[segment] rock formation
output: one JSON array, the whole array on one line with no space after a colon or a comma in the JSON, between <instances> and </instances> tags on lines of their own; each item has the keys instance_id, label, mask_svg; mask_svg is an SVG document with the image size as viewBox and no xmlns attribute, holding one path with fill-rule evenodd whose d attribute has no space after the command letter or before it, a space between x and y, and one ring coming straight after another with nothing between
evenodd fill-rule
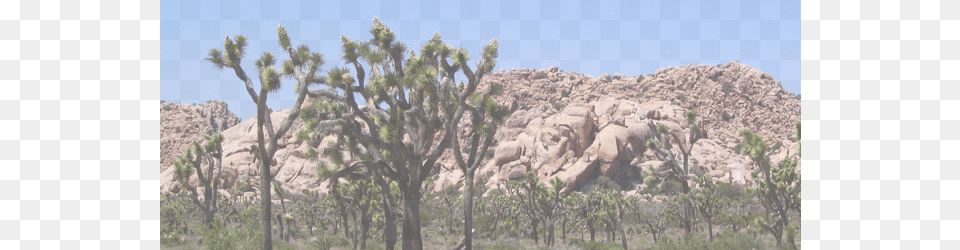
<instances>
[{"instance_id":1,"label":"rock formation","mask_svg":"<svg viewBox=\"0 0 960 250\"><path fill-rule=\"evenodd\" d=\"M488 181L488 185L533 171L543 179L557 177L567 182L566 190L578 189L603 174L629 188L639 182L637 167L659 164L653 152L645 149L644 141L652 135L648 124L662 124L675 131L688 127L682 114L687 110L696 110L708 136L694 146L691 163L698 166L698 170L720 181L752 185L753 162L733 150L742 138L738 129L748 128L764 137L770 147L780 143L783 149L772 159L775 163L794 153L795 147L789 139L793 132L794 122L800 119L800 98L787 91L771 75L736 61L722 65L688 65L661 69L649 75L629 77L618 74L595 77L572 72L562 72L556 67L535 70L518 69L491 74L485 77L484 82L499 82L504 88L504 93L513 93L498 97L498 102L514 106L514 113L499 130L496 137L500 143L495 150L493 160L487 162L481 173L495 171L495 175ZM463 175L452 169L441 173L437 188L444 188L443 183L456 183Z\"/></svg>"},{"instance_id":2,"label":"rock formation","mask_svg":"<svg viewBox=\"0 0 960 250\"><path fill-rule=\"evenodd\" d=\"M229 111L226 103L218 100L212 100L202 104L170 103L162 102L160 110L161 123L160 140L161 162L161 173L174 164L174 160L182 154L194 140L201 141L207 135L221 132L241 122L236 115Z\"/></svg>"},{"instance_id":3,"label":"rock formation","mask_svg":"<svg viewBox=\"0 0 960 250\"><path fill-rule=\"evenodd\" d=\"M221 132L224 137L222 170L220 187L224 189L231 189L241 192L254 192L259 183L259 170L256 163L258 161L250 151L252 146L257 144L256 129L256 119L253 117ZM279 149L271 164L271 174L275 180L280 181L285 191L301 193L310 190L316 191L319 187L316 170L316 162L306 160L302 153L306 150L307 145L296 143L296 132L303 128L303 123L298 118L291 127L290 131L279 140ZM178 188L173 180L172 161L169 165L162 167L161 176L161 192L170 191L177 192ZM289 114L290 110L278 110L271 113L271 119L276 127ZM315 101L311 98L304 102L304 106L312 105ZM195 173L190 180L191 185L197 184ZM184 151L176 151L172 157L179 156Z\"/></svg>"},{"instance_id":4,"label":"rock formation","mask_svg":"<svg viewBox=\"0 0 960 250\"><path fill-rule=\"evenodd\" d=\"M646 149L645 141L653 135L652 126L663 124L675 132L688 128L682 113L691 109L699 112L698 124L707 130L707 138L696 142L691 157L691 165L697 166L695 172L711 175L716 180L744 185L753 185L753 164L747 157L736 154L733 149L740 143L739 129L748 128L764 137L769 145L782 144L783 150L771 157L775 163L795 153L795 143L789 140L795 123L800 117L799 97L787 91L770 75L743 64L731 62L723 65L688 65L661 69L652 74L640 76L604 75L598 78L573 72L562 72L556 67L535 70L521 69L488 74L477 92L485 92L489 82L501 83L506 94L496 97L499 103L511 106L514 112L499 129L495 137L497 142L477 177L477 181L488 172L494 172L486 184L491 187L500 182L521 177L528 172L534 172L544 180L556 177L566 182L565 191L576 190L590 185L599 176L607 176L629 190L642 186L639 168L660 163L651 150ZM182 153L187 143L213 128L230 127L224 131L223 188L252 193L259 182L254 156L250 153L250 146L256 144L256 118L233 126L230 119L216 120L216 126L204 127L197 116L162 114L162 138L169 138L169 142L162 144L161 181L162 191L172 191L172 159ZM302 153L307 146L295 143L295 135L304 125L298 119L284 138L272 164L271 172L287 192L325 191L324 184L317 181L316 162L306 160ZM462 181L463 176L448 151L431 174L440 175L432 188L438 191ZM183 104L163 104L162 113L170 107L178 107L176 114L191 111ZM271 113L273 121L278 123L290 110L278 110ZM464 130L473 129L468 119L459 126ZM170 135L179 126L182 135ZM310 106L313 100L308 99L304 106Z\"/></svg>"}]
</instances>

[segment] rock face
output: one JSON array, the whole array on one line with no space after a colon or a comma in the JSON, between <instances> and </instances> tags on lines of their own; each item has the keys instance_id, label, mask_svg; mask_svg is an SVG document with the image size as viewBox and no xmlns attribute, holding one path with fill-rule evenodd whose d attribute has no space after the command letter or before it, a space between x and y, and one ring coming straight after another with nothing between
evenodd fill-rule
<instances>
[{"instance_id":1,"label":"rock face","mask_svg":"<svg viewBox=\"0 0 960 250\"><path fill-rule=\"evenodd\" d=\"M622 186L629 187L637 183L636 167L659 163L653 152L646 149L644 141L652 135L648 124L664 125L675 131L689 127L682 114L688 110L698 111L700 125L707 130L707 139L701 139L694 147L690 160L702 173L714 175L716 180L749 185L754 183L751 174L754 167L752 161L731 150L743 139L738 130L748 128L762 136L770 146L781 143L784 149L772 159L775 163L796 152L794 143L788 139L792 136L794 123L800 119L800 98L787 91L770 75L742 63L730 62L723 65L689 65L660 69L652 74L630 77L617 74L595 78L589 75L561 71L554 67L547 69L520 69L488 74L483 82L498 82L508 94L497 97L498 102L515 108L514 113L497 132L496 139L515 154L520 151L521 156L500 157L501 146L496 148L495 161L487 162L481 172L496 172L486 184L491 185L527 171L537 172L541 179L559 177L567 183L566 190L578 189L601 175L632 180L617 180ZM439 173L441 179L459 170ZM479 91L486 91L484 84ZM519 143L521 150L514 149Z\"/></svg>"},{"instance_id":2,"label":"rock face","mask_svg":"<svg viewBox=\"0 0 960 250\"><path fill-rule=\"evenodd\" d=\"M241 122L236 115L229 111L226 103L218 100L212 100L202 104L170 103L161 103L161 127L160 136L161 163L161 173L174 164L174 160L182 154L188 148L192 141L202 141L205 135L221 132Z\"/></svg>"},{"instance_id":3,"label":"rock face","mask_svg":"<svg viewBox=\"0 0 960 250\"><path fill-rule=\"evenodd\" d=\"M241 193L255 191L259 184L259 163L250 152L251 146L257 144L256 116L222 131L224 140L222 145L224 152L220 187L224 189L233 189ZM287 133L278 140L278 150L271 162L271 174L275 180L280 181L285 192L301 193L307 191L315 191L321 188L317 178L316 166L318 162L306 160L302 153L306 150L307 144L297 144L295 134L304 127L302 120L296 119ZM173 179L172 169L168 164L161 173L161 192L169 191L176 192L178 188ZM271 113L271 120L276 128L289 115L291 110L278 110ZM312 106L315 101L309 98L303 103L304 107ZM195 173L191 180L191 185L197 185ZM179 156L182 151L173 155Z\"/></svg>"},{"instance_id":4,"label":"rock face","mask_svg":"<svg viewBox=\"0 0 960 250\"><path fill-rule=\"evenodd\" d=\"M796 145L789 139L793 132L794 122L800 118L800 102L797 96L787 91L768 74L743 64L732 62L723 65L688 65L661 69L652 74L633 77L618 74L595 77L572 72L561 72L557 67L535 70L523 69L487 74L477 91L482 94L492 82L500 83L505 94L497 97L499 104L511 106L514 111L497 132L495 141L474 180L492 187L506 180L522 178L527 172L533 172L544 181L558 177L566 183L565 191L577 190L589 186L600 176L607 176L629 190L641 186L640 167L660 164L653 151L646 148L645 141L653 135L653 126L663 125L675 131L683 131L688 125L682 114L687 110L698 111L700 119L696 122L707 131L707 138L699 140L694 146L690 161L696 172L706 174L719 181L748 185L755 183L751 175L755 168L750 160L732 150L741 140L739 129L748 128L764 137L771 146L781 143L784 149L770 158L775 163L795 154ZM252 118L234 126L222 126L230 122L218 122L216 128L230 127L224 131L223 188L247 192L254 191L259 182L257 165L249 151L251 145L256 144L256 119ZM298 119L280 142L280 148L272 162L271 172L288 192L323 191L325 184L317 182L316 162L306 160L301 153L306 150L306 145L295 144L295 133L304 126ZM453 186L465 177L454 162L449 150L431 172L439 177L432 188L437 190ZM169 191L172 183L171 159L182 153L189 141L203 136L179 135L169 143L181 143L180 148L162 149L161 185ZM202 125L186 126L182 120L199 120L184 115L179 118L164 118L162 127L166 131L180 126L182 132L208 131ZM290 111L279 110L271 113L273 123L278 124ZM467 119L460 124L462 139L472 126ZM493 173L489 179L481 179L488 171ZM313 105L309 98L303 105Z\"/></svg>"},{"instance_id":5,"label":"rock face","mask_svg":"<svg viewBox=\"0 0 960 250\"><path fill-rule=\"evenodd\" d=\"M664 124L676 131L688 131L679 125L680 121L667 116L648 116L652 110L645 109L643 104L608 97L600 101L584 104L571 104L556 114L532 118L515 140L501 143L495 150L496 154L479 172L494 172L493 176L487 182L487 186L494 186L499 182L520 178L528 172L533 172L543 180L558 178L566 183L565 191L577 190L600 176L608 177L627 189L634 189L641 183L640 168L661 163L653 151L646 148L645 141L653 137L655 125ZM750 172L754 169L753 163L745 157L737 154L718 139L700 139L693 147L690 161L696 172L708 174L718 181L743 185L754 185ZM785 151L772 157L774 164L792 154ZM671 110L680 108L671 104L657 104L657 108ZM794 143L786 139L783 143L788 148ZM679 148L673 148L676 154L680 155Z\"/></svg>"}]
</instances>

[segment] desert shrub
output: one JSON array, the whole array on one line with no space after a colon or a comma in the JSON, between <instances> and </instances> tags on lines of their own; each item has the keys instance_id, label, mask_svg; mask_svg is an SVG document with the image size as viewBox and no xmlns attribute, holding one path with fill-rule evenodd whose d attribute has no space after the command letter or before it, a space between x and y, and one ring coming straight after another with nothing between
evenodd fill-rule
<instances>
[{"instance_id":1,"label":"desert shrub","mask_svg":"<svg viewBox=\"0 0 960 250\"><path fill-rule=\"evenodd\" d=\"M734 86L733 86L732 82L724 82L722 86L722 91L725 95L728 94L734 90Z\"/></svg>"},{"instance_id":2,"label":"desert shrub","mask_svg":"<svg viewBox=\"0 0 960 250\"><path fill-rule=\"evenodd\" d=\"M551 100L550 103L553 108L559 111L562 110L563 106L561 103L555 100Z\"/></svg>"},{"instance_id":3,"label":"desert shrub","mask_svg":"<svg viewBox=\"0 0 960 250\"><path fill-rule=\"evenodd\" d=\"M214 218L213 228L199 227L202 236L204 240L203 245L204 249L218 250L237 249L260 249L262 244L262 233L260 226L260 222L257 218L259 211L259 206L250 206L240 211L239 218L242 224L239 228L230 225L224 226L219 216ZM279 242L275 242L275 249L294 249L292 248L282 248Z\"/></svg>"},{"instance_id":4,"label":"desert shrub","mask_svg":"<svg viewBox=\"0 0 960 250\"><path fill-rule=\"evenodd\" d=\"M658 183L652 186L648 183L646 188L640 191L639 194L662 195L669 195L681 193L682 189L681 183L677 181L668 179L657 179L660 180L654 183Z\"/></svg>"},{"instance_id":5,"label":"desert shrub","mask_svg":"<svg viewBox=\"0 0 960 250\"><path fill-rule=\"evenodd\" d=\"M527 105L529 104L523 103L521 104L520 105L520 109L526 111L531 109L531 106Z\"/></svg>"},{"instance_id":6,"label":"desert shrub","mask_svg":"<svg viewBox=\"0 0 960 250\"><path fill-rule=\"evenodd\" d=\"M714 242L708 242L703 236L687 235L679 242L668 242L656 245L647 249L650 250L729 250L756 249L764 249L763 245L758 240L746 233L725 233L717 237Z\"/></svg>"},{"instance_id":7,"label":"desert shrub","mask_svg":"<svg viewBox=\"0 0 960 250\"><path fill-rule=\"evenodd\" d=\"M789 225L785 227L786 241L783 245L788 245L793 246L795 243L796 235L797 231L794 225Z\"/></svg>"},{"instance_id":8,"label":"desert shrub","mask_svg":"<svg viewBox=\"0 0 960 250\"><path fill-rule=\"evenodd\" d=\"M619 191L623 188L617 183L609 178L605 176L598 177L597 184L605 189L610 190L615 190Z\"/></svg>"},{"instance_id":9,"label":"desert shrub","mask_svg":"<svg viewBox=\"0 0 960 250\"><path fill-rule=\"evenodd\" d=\"M161 216L160 235L160 244L167 247L172 247L180 244L186 241L182 228L186 228L186 218L189 214L188 209L191 205L187 199L179 195L161 195L160 212Z\"/></svg>"},{"instance_id":10,"label":"desert shrub","mask_svg":"<svg viewBox=\"0 0 960 250\"><path fill-rule=\"evenodd\" d=\"M480 249L499 250L521 250L522 248L516 245L507 244L499 243L495 243L493 244L480 247L479 246Z\"/></svg>"},{"instance_id":11,"label":"desert shrub","mask_svg":"<svg viewBox=\"0 0 960 250\"><path fill-rule=\"evenodd\" d=\"M299 248L295 245L294 244L282 241L278 241L278 242L273 243L274 249L277 250L295 250Z\"/></svg>"},{"instance_id":12,"label":"desert shrub","mask_svg":"<svg viewBox=\"0 0 960 250\"><path fill-rule=\"evenodd\" d=\"M346 239L336 235L328 235L324 234L318 236L310 245L316 249L323 250L329 250L335 247L342 246L346 246L350 244ZM377 249L376 247L372 249Z\"/></svg>"},{"instance_id":13,"label":"desert shrub","mask_svg":"<svg viewBox=\"0 0 960 250\"><path fill-rule=\"evenodd\" d=\"M579 242L578 246L584 250L602 250L623 249L621 244L613 242L604 242L588 241Z\"/></svg>"}]
</instances>

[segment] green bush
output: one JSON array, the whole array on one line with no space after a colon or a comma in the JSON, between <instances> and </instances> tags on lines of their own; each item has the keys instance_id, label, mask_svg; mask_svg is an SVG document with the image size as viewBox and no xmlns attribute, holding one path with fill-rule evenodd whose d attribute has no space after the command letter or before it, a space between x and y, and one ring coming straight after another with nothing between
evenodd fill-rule
<instances>
[{"instance_id":1,"label":"green bush","mask_svg":"<svg viewBox=\"0 0 960 250\"><path fill-rule=\"evenodd\" d=\"M475 249L494 250L521 250L530 249L532 248L528 248L531 246L526 246L522 247L515 244L495 243L494 243L490 245L477 245ZM533 248L531 249L537 249L537 250L544 249L550 249L542 246L541 247Z\"/></svg>"},{"instance_id":2,"label":"green bush","mask_svg":"<svg viewBox=\"0 0 960 250\"><path fill-rule=\"evenodd\" d=\"M334 235L319 235L310 245L316 249L323 250L328 250L338 246L344 246L349 245L349 242L345 239L341 237Z\"/></svg>"},{"instance_id":3,"label":"green bush","mask_svg":"<svg viewBox=\"0 0 960 250\"><path fill-rule=\"evenodd\" d=\"M724 233L716 238L713 243L701 236L688 235L683 238L682 242L671 242L668 240L664 243L656 245L647 250L731 250L754 249L765 249L761 243L753 237L748 234L742 233Z\"/></svg>"},{"instance_id":4,"label":"green bush","mask_svg":"<svg viewBox=\"0 0 960 250\"><path fill-rule=\"evenodd\" d=\"M723 121L731 121L729 120L733 117L730 115L725 111L724 110L721 114L721 117Z\"/></svg>"},{"instance_id":5,"label":"green bush","mask_svg":"<svg viewBox=\"0 0 960 250\"><path fill-rule=\"evenodd\" d=\"M596 250L623 249L621 244L612 242L607 242L585 241L586 242L581 242L578 246L584 250Z\"/></svg>"},{"instance_id":6,"label":"green bush","mask_svg":"<svg viewBox=\"0 0 960 250\"><path fill-rule=\"evenodd\" d=\"M234 227L229 225L224 227L220 217L215 217L213 228L207 228L202 226L198 227L201 234L204 240L202 246L206 249L217 250L240 249L260 249L262 241L262 233L259 220L257 218L259 211L259 206L250 206L240 212L239 217L242 223L241 227ZM284 249L280 245L275 242L276 249Z\"/></svg>"}]
</instances>

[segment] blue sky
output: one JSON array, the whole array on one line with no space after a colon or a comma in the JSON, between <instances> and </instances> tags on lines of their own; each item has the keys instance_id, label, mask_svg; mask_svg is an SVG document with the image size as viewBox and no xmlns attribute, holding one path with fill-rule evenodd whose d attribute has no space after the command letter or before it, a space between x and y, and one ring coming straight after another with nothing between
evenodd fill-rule
<instances>
[{"instance_id":1,"label":"blue sky","mask_svg":"<svg viewBox=\"0 0 960 250\"><path fill-rule=\"evenodd\" d=\"M417 49L437 31L446 43L465 48L477 59L481 47L495 37L500 40L500 56L497 69L558 67L562 70L598 76L604 73L619 73L630 76L652 73L659 68L691 64L718 64L737 60L769 73L782 82L787 91L800 94L800 0L638 1L385 1L293 1L162 1L161 6L161 99L173 102L201 103L213 99L226 101L232 111L245 121L255 115L255 105L232 71L219 72L208 62L202 61L210 48L222 48L224 36L242 34L248 37L247 55L242 64L250 76L255 76L253 62L265 50L277 54L279 59L285 59L277 47L276 26L283 23L295 44L307 44L313 51L323 53L327 62L324 69L342 65L339 36L343 34L355 40L370 40L369 27L374 16L380 17L408 46ZM289 109L296 98L291 83L277 94L271 94L267 105L275 109Z\"/></svg>"}]
</instances>

